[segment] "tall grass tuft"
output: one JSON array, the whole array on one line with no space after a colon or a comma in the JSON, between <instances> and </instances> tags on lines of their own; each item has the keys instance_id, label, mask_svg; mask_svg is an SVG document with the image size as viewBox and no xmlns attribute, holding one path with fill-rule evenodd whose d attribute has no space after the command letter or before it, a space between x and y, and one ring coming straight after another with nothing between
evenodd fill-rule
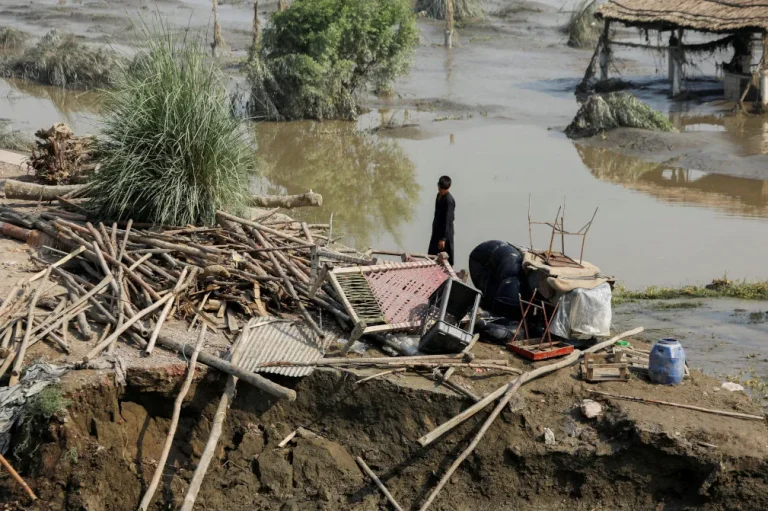
<instances>
[{"instance_id":1,"label":"tall grass tuft","mask_svg":"<svg viewBox=\"0 0 768 511\"><path fill-rule=\"evenodd\" d=\"M13 128L8 120L0 119L0 149L4 149L14 151L19 151L28 152L34 147L34 143L32 139L22 131Z\"/></svg>"},{"instance_id":2,"label":"tall grass tuft","mask_svg":"<svg viewBox=\"0 0 768 511\"><path fill-rule=\"evenodd\" d=\"M565 30L568 35L568 46L575 48L584 48L592 46L598 39L603 29L603 23L598 21L595 17L595 13L598 7L597 0L581 0L574 7Z\"/></svg>"},{"instance_id":3,"label":"tall grass tuft","mask_svg":"<svg viewBox=\"0 0 768 511\"><path fill-rule=\"evenodd\" d=\"M0 49L6 50L17 49L22 47L26 38L26 34L16 29L9 27L0 27Z\"/></svg>"},{"instance_id":4,"label":"tall grass tuft","mask_svg":"<svg viewBox=\"0 0 768 511\"><path fill-rule=\"evenodd\" d=\"M107 220L131 219L152 223L177 225L214 223L217 209L239 210L248 192L249 176L255 171L255 155L242 124L233 116L223 74L207 56L202 39L192 38L178 39L166 31L162 35L150 37L149 44L117 78L114 88L108 92L104 105L105 119L97 147L101 157L101 168L92 181L95 191L89 205L95 214Z\"/></svg>"},{"instance_id":5,"label":"tall grass tuft","mask_svg":"<svg viewBox=\"0 0 768 511\"><path fill-rule=\"evenodd\" d=\"M88 46L78 41L71 35L62 36L54 29L49 32L33 47L27 49L20 55L6 59L0 67L4 75L31 80L44 84L65 88L86 89L107 87L111 85L115 69L119 60L116 53L108 48Z\"/></svg>"}]
</instances>

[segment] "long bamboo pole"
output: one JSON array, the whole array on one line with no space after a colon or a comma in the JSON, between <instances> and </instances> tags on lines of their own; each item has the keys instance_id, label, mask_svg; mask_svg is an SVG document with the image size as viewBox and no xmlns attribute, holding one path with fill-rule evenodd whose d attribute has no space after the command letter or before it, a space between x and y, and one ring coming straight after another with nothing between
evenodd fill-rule
<instances>
[{"instance_id":1,"label":"long bamboo pole","mask_svg":"<svg viewBox=\"0 0 768 511\"><path fill-rule=\"evenodd\" d=\"M397 511L403 511L402 507L400 506L377 475L374 473L361 457L357 456L356 459L357 462L365 473L371 478L380 489L387 499Z\"/></svg>"},{"instance_id":2,"label":"long bamboo pole","mask_svg":"<svg viewBox=\"0 0 768 511\"><path fill-rule=\"evenodd\" d=\"M439 426L429 433L419 438L418 443L423 447L428 445L445 433L451 430L470 418L500 397L514 385L514 380L493 392L480 401ZM642 326L635 329L622 333L605 342L599 343L583 352L584 353L592 353L609 346L622 339L629 336L636 335L643 331ZM556 364L542 367L531 372L537 377L557 369ZM582 353L575 350L566 360L572 363L576 361ZM576 359L573 359L573 355L576 355Z\"/></svg>"},{"instance_id":3,"label":"long bamboo pole","mask_svg":"<svg viewBox=\"0 0 768 511\"><path fill-rule=\"evenodd\" d=\"M521 375L505 390L502 398L494 409L470 444L454 462L446 472L420 509L420 511L426 511L453 474L463 462L473 451L498 416L503 410L520 387L525 383L541 376L571 365L578 361L586 353L595 352L612 345L622 338L643 331L642 327L619 335L607 341L598 344L583 352L576 350L570 355L557 363L542 367Z\"/></svg>"},{"instance_id":4,"label":"long bamboo pole","mask_svg":"<svg viewBox=\"0 0 768 511\"><path fill-rule=\"evenodd\" d=\"M230 375L227 380L226 386L219 403L213 422L210 435L193 476L182 504L181 511L192 511L206 472L215 453L217 444L223 428L223 423L231 402L234 398L238 378ZM245 341L250 333L250 321L244 327L232 350L232 361L235 363L239 362L241 350Z\"/></svg>"},{"instance_id":5,"label":"long bamboo pole","mask_svg":"<svg viewBox=\"0 0 768 511\"><path fill-rule=\"evenodd\" d=\"M35 494L27 484L9 463L1 454L0 456L0 464L10 473L14 480L18 482L33 501L39 500Z\"/></svg>"},{"instance_id":6,"label":"long bamboo pole","mask_svg":"<svg viewBox=\"0 0 768 511\"><path fill-rule=\"evenodd\" d=\"M175 400L172 419L166 439L166 441L151 482L139 506L139 511L145 511L147 510L159 484L171 448L178 424L183 402L194 378L196 365L199 353L203 348L207 326L203 324L195 346L194 351L190 359L186 378Z\"/></svg>"},{"instance_id":7,"label":"long bamboo pole","mask_svg":"<svg viewBox=\"0 0 768 511\"><path fill-rule=\"evenodd\" d=\"M609 393L590 389L590 393L603 396L610 398L620 399L649 404L654 404L674 407L718 415L743 419L763 421L768 421L768 416L762 416L712 409L689 405L677 403L658 400L654 400L631 396Z\"/></svg>"},{"instance_id":8,"label":"long bamboo pole","mask_svg":"<svg viewBox=\"0 0 768 511\"><path fill-rule=\"evenodd\" d=\"M52 268L48 268L42 282L38 286L32 298L29 308L27 319L27 323L24 337L20 346L11 372L11 376L9 382L9 387L14 386L18 384L24 360L25 353L29 343L34 325L35 308L43 287L49 276Z\"/></svg>"}]
</instances>

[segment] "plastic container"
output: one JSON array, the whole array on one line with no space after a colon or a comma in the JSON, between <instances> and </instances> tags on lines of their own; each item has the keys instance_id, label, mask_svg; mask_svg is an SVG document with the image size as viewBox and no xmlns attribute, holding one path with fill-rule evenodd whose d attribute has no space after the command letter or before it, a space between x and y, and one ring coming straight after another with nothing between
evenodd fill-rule
<instances>
[{"instance_id":1,"label":"plastic container","mask_svg":"<svg viewBox=\"0 0 768 511\"><path fill-rule=\"evenodd\" d=\"M675 385L681 383L684 377L685 371L685 351L679 342L674 339L661 339L652 348L649 359L649 373L651 381L658 384Z\"/></svg>"}]
</instances>

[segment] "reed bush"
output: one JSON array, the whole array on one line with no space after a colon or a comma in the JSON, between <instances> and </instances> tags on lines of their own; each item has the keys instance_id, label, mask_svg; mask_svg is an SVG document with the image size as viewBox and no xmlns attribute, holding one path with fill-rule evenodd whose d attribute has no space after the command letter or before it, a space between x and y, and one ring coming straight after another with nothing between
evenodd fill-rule
<instances>
[{"instance_id":1,"label":"reed bush","mask_svg":"<svg viewBox=\"0 0 768 511\"><path fill-rule=\"evenodd\" d=\"M23 46L26 36L24 33L11 27L0 27L0 49L8 50L11 49L17 49Z\"/></svg>"},{"instance_id":2,"label":"reed bush","mask_svg":"<svg viewBox=\"0 0 768 511\"><path fill-rule=\"evenodd\" d=\"M598 7L597 0L580 0L574 7L564 31L568 34L568 46L576 48L585 48L593 46L600 36L603 29L603 23L599 21L595 18L595 13Z\"/></svg>"},{"instance_id":3,"label":"reed bush","mask_svg":"<svg viewBox=\"0 0 768 511\"><path fill-rule=\"evenodd\" d=\"M65 88L83 89L102 88L111 86L114 79L115 70L119 67L119 58L116 53L110 49L102 47L94 47L81 43L72 35L61 35L54 29L49 32L34 46L25 50L22 54L9 57L2 62L0 69L5 76L26 79L49 85Z\"/></svg>"},{"instance_id":4,"label":"reed bush","mask_svg":"<svg viewBox=\"0 0 768 511\"><path fill-rule=\"evenodd\" d=\"M97 148L101 158L101 167L92 180L94 191L89 207L101 218L112 220L131 219L152 223L177 225L214 223L216 210L224 208L236 212L244 203L248 190L249 178L255 168L255 157L250 138L234 115L222 72L208 56L201 38L179 40L165 31L162 35L151 37L149 45L117 77L114 89L108 92L103 106L104 121Z\"/></svg>"}]
</instances>

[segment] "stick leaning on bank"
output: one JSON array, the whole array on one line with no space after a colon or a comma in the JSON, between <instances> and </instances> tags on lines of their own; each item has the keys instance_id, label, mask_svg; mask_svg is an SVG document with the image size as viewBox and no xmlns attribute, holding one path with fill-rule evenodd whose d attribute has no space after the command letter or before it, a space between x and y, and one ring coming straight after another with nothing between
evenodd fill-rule
<instances>
[{"instance_id":1,"label":"stick leaning on bank","mask_svg":"<svg viewBox=\"0 0 768 511\"><path fill-rule=\"evenodd\" d=\"M467 457L471 454L497 417L510 401L512 397L523 384L544 375L574 364L586 353L593 353L610 346L622 339L629 336L638 334L643 331L642 327L618 335L607 341L599 343L583 352L576 350L566 358L557 363L545 366L523 374L509 384L504 386L470 409L482 409L491 401L495 400L498 396L492 397L500 391L503 396L472 441L451 466L419 510L424 511L429 508L434 500L450 478ZM440 435L432 436L437 430L418 440L421 445L427 445ZM453 419L439 428L452 423L448 428L443 430L443 432L453 428L476 413L476 411L457 422L452 424ZM431 438L428 442L423 443L426 436Z\"/></svg>"}]
</instances>

